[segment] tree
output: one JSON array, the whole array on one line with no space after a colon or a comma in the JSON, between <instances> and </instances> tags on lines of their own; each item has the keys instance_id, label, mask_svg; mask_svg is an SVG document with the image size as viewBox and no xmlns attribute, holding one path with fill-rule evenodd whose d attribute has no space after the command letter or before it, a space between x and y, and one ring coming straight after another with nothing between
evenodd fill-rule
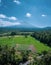
<instances>
[{"instance_id":1,"label":"tree","mask_svg":"<svg viewBox=\"0 0 51 65\"><path fill-rule=\"evenodd\" d=\"M16 35L16 32L11 32L10 36L11 35L12 36Z\"/></svg>"}]
</instances>

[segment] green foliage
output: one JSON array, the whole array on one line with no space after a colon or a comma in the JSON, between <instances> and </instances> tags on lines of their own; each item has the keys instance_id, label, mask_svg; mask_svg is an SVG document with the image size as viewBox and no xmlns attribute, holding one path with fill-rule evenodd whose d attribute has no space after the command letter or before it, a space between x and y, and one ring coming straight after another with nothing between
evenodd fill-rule
<instances>
[{"instance_id":1,"label":"green foliage","mask_svg":"<svg viewBox=\"0 0 51 65\"><path fill-rule=\"evenodd\" d=\"M16 35L16 32L11 32L10 36L11 35L12 36Z\"/></svg>"},{"instance_id":2,"label":"green foliage","mask_svg":"<svg viewBox=\"0 0 51 65\"><path fill-rule=\"evenodd\" d=\"M36 31L38 32L34 32L31 36L35 38L41 42L42 42L47 45L50 46L51 46L51 31Z\"/></svg>"},{"instance_id":3,"label":"green foliage","mask_svg":"<svg viewBox=\"0 0 51 65\"><path fill-rule=\"evenodd\" d=\"M27 50L29 51L22 51L24 50L20 51L18 50L16 51L15 47L11 47L6 45L2 46L0 44L0 65L20 65L21 62L22 64L22 65L27 62L28 64L26 65L51 65L51 50L47 52L45 51L40 54L36 53L31 53L31 51ZM44 53L45 53L45 54L44 55ZM28 58L29 58L29 59L28 60ZM30 61L30 62L29 63L29 61Z\"/></svg>"}]
</instances>

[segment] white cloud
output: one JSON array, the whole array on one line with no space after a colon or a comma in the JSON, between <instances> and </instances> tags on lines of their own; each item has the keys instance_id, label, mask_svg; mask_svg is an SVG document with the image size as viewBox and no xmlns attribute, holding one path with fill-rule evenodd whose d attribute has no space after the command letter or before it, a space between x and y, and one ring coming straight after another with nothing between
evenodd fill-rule
<instances>
[{"instance_id":1,"label":"white cloud","mask_svg":"<svg viewBox=\"0 0 51 65\"><path fill-rule=\"evenodd\" d=\"M16 0L12 1L19 5L22 3L18 0Z\"/></svg>"},{"instance_id":2,"label":"white cloud","mask_svg":"<svg viewBox=\"0 0 51 65\"><path fill-rule=\"evenodd\" d=\"M2 14L0 14L0 18L7 18L6 15Z\"/></svg>"},{"instance_id":3,"label":"white cloud","mask_svg":"<svg viewBox=\"0 0 51 65\"><path fill-rule=\"evenodd\" d=\"M31 17L31 14L30 13L26 13L26 17Z\"/></svg>"},{"instance_id":4,"label":"white cloud","mask_svg":"<svg viewBox=\"0 0 51 65\"><path fill-rule=\"evenodd\" d=\"M12 17L7 18L10 20L17 20L17 18L12 16Z\"/></svg>"},{"instance_id":5,"label":"white cloud","mask_svg":"<svg viewBox=\"0 0 51 65\"><path fill-rule=\"evenodd\" d=\"M1 2L1 0L0 0L0 4Z\"/></svg>"},{"instance_id":6,"label":"white cloud","mask_svg":"<svg viewBox=\"0 0 51 65\"><path fill-rule=\"evenodd\" d=\"M48 15L43 14L40 16L45 17Z\"/></svg>"},{"instance_id":7,"label":"white cloud","mask_svg":"<svg viewBox=\"0 0 51 65\"><path fill-rule=\"evenodd\" d=\"M21 23L19 22L15 22L5 21L1 19L0 20L0 27L11 26L17 25L21 25Z\"/></svg>"},{"instance_id":8,"label":"white cloud","mask_svg":"<svg viewBox=\"0 0 51 65\"><path fill-rule=\"evenodd\" d=\"M13 20L13 21L18 19L14 16L8 17L6 15L2 14L0 14L0 20L1 18L4 19Z\"/></svg>"},{"instance_id":9,"label":"white cloud","mask_svg":"<svg viewBox=\"0 0 51 65\"><path fill-rule=\"evenodd\" d=\"M0 27L9 26L20 25L21 25L20 20L19 22L17 18L13 16L9 17L3 14L0 14ZM12 23L11 21L12 19Z\"/></svg>"}]
</instances>

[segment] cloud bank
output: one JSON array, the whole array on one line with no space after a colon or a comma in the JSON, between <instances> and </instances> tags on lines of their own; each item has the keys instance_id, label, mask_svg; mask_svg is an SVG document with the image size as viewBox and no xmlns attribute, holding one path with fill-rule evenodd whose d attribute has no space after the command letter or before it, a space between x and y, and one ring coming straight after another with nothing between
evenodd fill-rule
<instances>
[{"instance_id":1,"label":"cloud bank","mask_svg":"<svg viewBox=\"0 0 51 65\"><path fill-rule=\"evenodd\" d=\"M7 18L10 20L17 20L17 18L12 16L12 17Z\"/></svg>"},{"instance_id":2,"label":"cloud bank","mask_svg":"<svg viewBox=\"0 0 51 65\"><path fill-rule=\"evenodd\" d=\"M7 15L1 14L0 13L0 18L5 19L13 20L17 20L17 18L13 16L9 17L5 16Z\"/></svg>"},{"instance_id":3,"label":"cloud bank","mask_svg":"<svg viewBox=\"0 0 51 65\"><path fill-rule=\"evenodd\" d=\"M2 14L0 14L0 18L7 18L6 15Z\"/></svg>"},{"instance_id":4,"label":"cloud bank","mask_svg":"<svg viewBox=\"0 0 51 65\"><path fill-rule=\"evenodd\" d=\"M0 27L10 26L21 25L21 24L17 19L17 18L13 16L11 17L7 17L6 15L2 14L0 14ZM6 21L6 19L7 19L7 20ZM11 23L11 21L12 21L12 22ZM13 23L13 21L14 21L14 22Z\"/></svg>"}]
</instances>

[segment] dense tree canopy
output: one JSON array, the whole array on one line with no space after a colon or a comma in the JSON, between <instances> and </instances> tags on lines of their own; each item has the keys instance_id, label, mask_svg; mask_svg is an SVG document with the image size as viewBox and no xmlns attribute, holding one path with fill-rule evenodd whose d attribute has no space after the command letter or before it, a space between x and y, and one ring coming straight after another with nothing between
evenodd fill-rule
<instances>
[{"instance_id":1,"label":"dense tree canopy","mask_svg":"<svg viewBox=\"0 0 51 65\"><path fill-rule=\"evenodd\" d=\"M35 38L41 42L42 42L47 45L50 46L51 46L51 31L38 31L34 32L31 36Z\"/></svg>"},{"instance_id":2,"label":"dense tree canopy","mask_svg":"<svg viewBox=\"0 0 51 65\"><path fill-rule=\"evenodd\" d=\"M21 63L24 64L24 63L29 62L27 65L51 65L51 51L49 51L47 52L47 51L42 52L41 54L37 54L37 53L34 54L34 53L31 53L31 51L23 51L23 50L22 51L16 51L15 47L8 47L6 44L5 46L0 46L0 65L20 65ZM30 62L29 61L30 61Z\"/></svg>"}]
</instances>

